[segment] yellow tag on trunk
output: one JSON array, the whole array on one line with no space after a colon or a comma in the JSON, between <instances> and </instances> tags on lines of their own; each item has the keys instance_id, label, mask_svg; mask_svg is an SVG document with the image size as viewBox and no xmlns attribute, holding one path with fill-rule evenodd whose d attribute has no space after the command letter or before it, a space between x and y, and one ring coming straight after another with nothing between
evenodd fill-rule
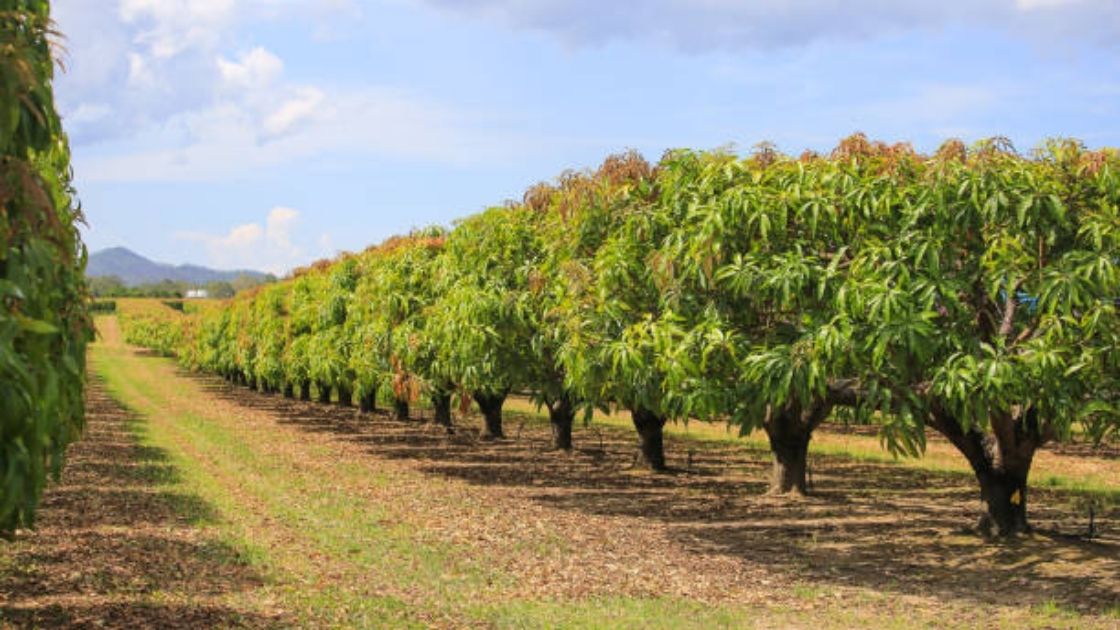
<instances>
[{"instance_id":1,"label":"yellow tag on trunk","mask_svg":"<svg viewBox=\"0 0 1120 630\"><path fill-rule=\"evenodd\" d=\"M1021 502L1021 495L1020 490L1017 489L1012 495L1010 499L1011 504L1015 505L1019 505Z\"/></svg>"}]
</instances>

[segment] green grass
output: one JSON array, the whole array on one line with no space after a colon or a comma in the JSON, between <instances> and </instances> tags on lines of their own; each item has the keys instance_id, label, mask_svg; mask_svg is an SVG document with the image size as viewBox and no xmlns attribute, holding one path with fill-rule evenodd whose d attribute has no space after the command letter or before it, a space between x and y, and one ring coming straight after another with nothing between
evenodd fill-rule
<instances>
[{"instance_id":1,"label":"green grass","mask_svg":"<svg viewBox=\"0 0 1120 630\"><path fill-rule=\"evenodd\" d=\"M617 628L624 627L657 630L724 628L750 627L765 618L773 621L780 617L773 610L758 618L747 612L734 611L723 607L714 607L691 601L668 598L646 599L620 598L596 598L581 602L577 607L563 601L543 601L521 602L498 607L481 607L472 611L472 616L496 628L542 628L546 627Z\"/></svg>"},{"instance_id":2,"label":"green grass","mask_svg":"<svg viewBox=\"0 0 1120 630\"><path fill-rule=\"evenodd\" d=\"M1071 621L1080 619L1081 615L1077 610L1064 606L1052 600L1048 600L1032 607L1032 611L1036 617L1043 621L1047 620L1060 621Z\"/></svg>"}]
</instances>

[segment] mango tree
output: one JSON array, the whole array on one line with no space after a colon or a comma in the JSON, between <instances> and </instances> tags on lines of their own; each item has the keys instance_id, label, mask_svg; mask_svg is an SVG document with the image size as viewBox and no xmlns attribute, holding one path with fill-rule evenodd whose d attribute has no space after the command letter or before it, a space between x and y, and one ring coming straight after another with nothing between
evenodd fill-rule
<instances>
[{"instance_id":1,"label":"mango tree","mask_svg":"<svg viewBox=\"0 0 1120 630\"><path fill-rule=\"evenodd\" d=\"M69 145L54 104L52 40L57 41L48 0L4 0L0 2L0 489L0 535L8 535L18 527L31 526L48 473L59 474L67 446L79 436L84 422L85 348L92 334L85 270L86 254L77 226L84 220L72 193Z\"/></svg>"},{"instance_id":2,"label":"mango tree","mask_svg":"<svg viewBox=\"0 0 1120 630\"><path fill-rule=\"evenodd\" d=\"M288 281L291 285L287 300L288 315L285 333L287 340L283 361L285 382L298 389L298 398L303 401L311 401L311 363L310 348L313 330L319 317L317 292L321 284L321 273L313 268L295 270L292 279Z\"/></svg>"},{"instance_id":3,"label":"mango tree","mask_svg":"<svg viewBox=\"0 0 1120 630\"><path fill-rule=\"evenodd\" d=\"M366 413L375 412L379 388L388 382L392 373L390 364L386 318L381 315L386 307L387 297L379 291L378 278L384 264L385 256L380 247L370 247L358 257L359 277L345 326L345 334L351 345L349 368L355 378L355 394L358 398L360 411Z\"/></svg>"},{"instance_id":4,"label":"mango tree","mask_svg":"<svg viewBox=\"0 0 1120 630\"><path fill-rule=\"evenodd\" d=\"M261 389L267 393L280 391L285 382L283 360L287 345L286 322L287 312L286 308L287 286L283 284L274 284L262 288L250 297L254 326L253 334L257 341L258 351L254 358L253 371L261 385Z\"/></svg>"},{"instance_id":5,"label":"mango tree","mask_svg":"<svg viewBox=\"0 0 1120 630\"><path fill-rule=\"evenodd\" d=\"M526 309L530 275L539 256L528 211L515 207L490 209L460 222L449 235L439 262L440 268L435 280L435 300L429 308L425 332L426 341L434 354L431 370L439 381L432 384L438 412L447 413L452 389L456 384L471 394L483 415L482 438L503 438L502 407L509 392L530 386L533 371L532 322Z\"/></svg>"},{"instance_id":6,"label":"mango tree","mask_svg":"<svg viewBox=\"0 0 1120 630\"><path fill-rule=\"evenodd\" d=\"M308 350L310 354L309 368L311 377L319 386L320 402L330 402L330 392L332 387L337 391L339 405L352 406L352 395L354 378L349 366L350 340L347 336L345 326L353 296L359 280L358 274L359 268L357 260L352 255L346 255L333 263L325 272L319 290L315 296L318 308L318 315L312 328Z\"/></svg>"},{"instance_id":7,"label":"mango tree","mask_svg":"<svg viewBox=\"0 0 1120 630\"><path fill-rule=\"evenodd\" d=\"M1021 157L991 140L967 156L958 145L947 145L928 166L924 179L898 193L896 236L877 261L853 272L864 279L847 297L847 315L860 338L866 339L865 395L905 434L918 435L926 423L944 436L967 458L978 481L985 509L980 528L1006 535L1027 531L1027 481L1034 454L1045 443L1086 429L1098 437L1118 427L1115 401L1118 330L1115 298L1120 294L1120 273L1115 269L1120 252L1120 163L1115 154L1086 152L1075 142L1050 142L1034 160Z\"/></svg>"},{"instance_id":8,"label":"mango tree","mask_svg":"<svg viewBox=\"0 0 1120 630\"><path fill-rule=\"evenodd\" d=\"M566 343L563 305L567 286L562 269L565 257L547 254L550 230L562 230L565 223L557 213L564 205L564 198L572 192L546 184L540 184L527 191L520 207L529 214L530 234L533 240L531 251L538 252L528 273L526 289L521 303L523 315L526 319L529 337L525 350L531 354L523 366L530 394L537 405L548 408L553 448L560 450L571 450L573 423L581 409L588 419L593 409L572 387L559 356Z\"/></svg>"},{"instance_id":9,"label":"mango tree","mask_svg":"<svg viewBox=\"0 0 1120 630\"><path fill-rule=\"evenodd\" d=\"M230 350L232 335L232 309L228 306L218 311L205 315L199 326L199 332L194 341L196 348L194 353L197 358L197 369L212 372L221 376L232 383L236 380L236 368L234 360L234 356Z\"/></svg>"},{"instance_id":10,"label":"mango tree","mask_svg":"<svg viewBox=\"0 0 1120 630\"><path fill-rule=\"evenodd\" d=\"M406 419L409 413L409 403L414 401L426 387L430 393L440 392L445 376L435 370L433 349L425 334L429 306L435 300L433 275L436 270L436 260L443 248L446 235L444 228L432 227L422 230L417 230L406 237L396 237L382 245L384 261L374 280L373 290L379 295L382 306L377 313L380 320L375 325L383 332L387 357L392 377L391 384L397 418ZM448 421L450 412L449 407L446 411Z\"/></svg>"},{"instance_id":11,"label":"mango tree","mask_svg":"<svg viewBox=\"0 0 1120 630\"><path fill-rule=\"evenodd\" d=\"M705 419L727 418L745 433L762 428L768 436L773 457L772 494L805 494L808 446L814 430L829 416L835 405L855 402L854 381L846 372L852 340L837 322L836 300L843 287L846 266L861 254L875 220L849 211L850 198L863 193L864 181L841 166L825 160L798 162L767 151L745 161L723 153L681 152L670 153L662 162L658 180L663 221L679 224L655 259L655 270L666 295L666 306L683 316L688 328L679 360L686 372L674 386L685 398L686 412ZM883 188L891 186L889 178L873 185Z\"/></svg>"},{"instance_id":12,"label":"mango tree","mask_svg":"<svg viewBox=\"0 0 1120 630\"><path fill-rule=\"evenodd\" d=\"M636 153L610 157L593 176L572 176L562 183L554 201L558 207L551 215L552 224L546 235L552 267L564 276L564 294L558 305L564 327L564 344L558 356L573 391L601 406L614 403L629 409L639 437L641 460L656 472L666 470L662 431L667 420L681 416L681 401L670 388L668 374L678 369L675 354L681 332L676 316L665 308L651 268L656 247L670 227L654 209L655 191L650 166Z\"/></svg>"},{"instance_id":13,"label":"mango tree","mask_svg":"<svg viewBox=\"0 0 1120 630\"><path fill-rule=\"evenodd\" d=\"M236 300L232 306L232 324L231 331L233 335L232 344L235 364L242 379L242 384L255 391L258 387L258 381L254 372L253 367L257 350L257 340L254 335L254 314L249 300Z\"/></svg>"}]
</instances>

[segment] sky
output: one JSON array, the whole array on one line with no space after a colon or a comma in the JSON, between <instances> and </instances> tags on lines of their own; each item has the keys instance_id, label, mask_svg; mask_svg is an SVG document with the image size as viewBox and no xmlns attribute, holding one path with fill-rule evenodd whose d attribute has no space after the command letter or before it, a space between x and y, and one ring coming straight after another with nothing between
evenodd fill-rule
<instances>
[{"instance_id":1,"label":"sky","mask_svg":"<svg viewBox=\"0 0 1120 630\"><path fill-rule=\"evenodd\" d=\"M83 236L91 251L122 245L158 261L265 270L279 274L314 260L365 247L417 226L444 224L520 196L528 186L570 170L594 167L611 153L634 148L654 161L667 149L733 147L742 153L767 140L786 152L826 151L853 131L931 151L947 138L1008 137L1024 152L1050 136L1076 137L1092 147L1120 145L1120 0L388 0L54 0L53 16L66 39L55 93L71 143L76 188L89 225Z\"/></svg>"}]
</instances>

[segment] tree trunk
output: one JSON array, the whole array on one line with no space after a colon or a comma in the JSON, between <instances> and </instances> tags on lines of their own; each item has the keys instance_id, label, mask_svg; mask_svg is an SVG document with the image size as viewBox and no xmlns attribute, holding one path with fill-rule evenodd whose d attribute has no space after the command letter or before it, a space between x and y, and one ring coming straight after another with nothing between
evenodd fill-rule
<instances>
[{"instance_id":1,"label":"tree trunk","mask_svg":"<svg viewBox=\"0 0 1120 630\"><path fill-rule=\"evenodd\" d=\"M442 391L431 395L431 402L433 406L434 414L434 419L436 423L449 429L452 427L451 403L451 393Z\"/></svg>"},{"instance_id":2,"label":"tree trunk","mask_svg":"<svg viewBox=\"0 0 1120 630\"><path fill-rule=\"evenodd\" d=\"M767 430L773 461L769 493L777 495L803 495L808 492L807 481L807 458L810 432L792 430L787 432L771 431L768 426Z\"/></svg>"},{"instance_id":3,"label":"tree trunk","mask_svg":"<svg viewBox=\"0 0 1120 630\"><path fill-rule=\"evenodd\" d=\"M283 387L283 397L287 399L291 399L295 397L294 385L290 382L286 382Z\"/></svg>"},{"instance_id":4,"label":"tree trunk","mask_svg":"<svg viewBox=\"0 0 1120 630\"><path fill-rule=\"evenodd\" d=\"M574 405L569 397L565 395L549 406L549 413L554 449L572 451L572 430L575 413Z\"/></svg>"},{"instance_id":5,"label":"tree trunk","mask_svg":"<svg viewBox=\"0 0 1120 630\"><path fill-rule=\"evenodd\" d=\"M633 423L639 435L640 449L643 462L650 470L661 472L667 470L664 451L663 428L666 422L666 418L659 416L651 411L642 407L636 407L631 410Z\"/></svg>"},{"instance_id":6,"label":"tree trunk","mask_svg":"<svg viewBox=\"0 0 1120 630\"><path fill-rule=\"evenodd\" d=\"M1049 437L1039 424L1036 410L1028 409L1017 416L1001 413L989 418L993 434L987 435L973 426L967 431L963 430L959 422L938 405L932 415L932 426L946 437L968 460L979 483L984 512L979 521L979 529L986 535L1010 536L1031 531L1027 516L1027 481L1035 452Z\"/></svg>"},{"instance_id":7,"label":"tree trunk","mask_svg":"<svg viewBox=\"0 0 1120 630\"><path fill-rule=\"evenodd\" d=\"M1000 471L992 470L982 475L976 474L981 487L981 498L987 513L981 517L980 528L986 533L991 533L993 529L1000 537L1029 532L1031 529L1027 521L1027 471Z\"/></svg>"},{"instance_id":8,"label":"tree trunk","mask_svg":"<svg viewBox=\"0 0 1120 630\"><path fill-rule=\"evenodd\" d=\"M404 421L409 419L410 411L408 401L403 399L395 399L394 404L395 416L397 420Z\"/></svg>"},{"instance_id":9,"label":"tree trunk","mask_svg":"<svg viewBox=\"0 0 1120 630\"><path fill-rule=\"evenodd\" d=\"M483 415L484 422L480 437L484 439L496 439L504 437L502 423L502 409L506 397L506 393L496 394L489 394L477 392L473 396Z\"/></svg>"},{"instance_id":10,"label":"tree trunk","mask_svg":"<svg viewBox=\"0 0 1120 630\"><path fill-rule=\"evenodd\" d=\"M257 379L251 375L247 380L247 384L248 388L252 391L258 391L258 386Z\"/></svg>"},{"instance_id":11,"label":"tree trunk","mask_svg":"<svg viewBox=\"0 0 1120 630\"><path fill-rule=\"evenodd\" d=\"M348 386L339 385L337 389L340 407L353 407L353 396L352 392Z\"/></svg>"},{"instance_id":12,"label":"tree trunk","mask_svg":"<svg viewBox=\"0 0 1120 630\"><path fill-rule=\"evenodd\" d=\"M769 408L763 426L768 436L773 459L772 474L769 494L801 496L808 493L807 475L808 471L808 449L813 431L831 414L835 398L816 399L807 408L798 403L792 403L781 409Z\"/></svg>"},{"instance_id":13,"label":"tree trunk","mask_svg":"<svg viewBox=\"0 0 1120 630\"><path fill-rule=\"evenodd\" d=\"M318 386L318 402L322 404L329 404L331 397L331 390L329 386L320 383Z\"/></svg>"},{"instance_id":14,"label":"tree trunk","mask_svg":"<svg viewBox=\"0 0 1120 630\"><path fill-rule=\"evenodd\" d=\"M363 413L373 413L376 409L376 389L373 389L362 395L359 400L359 410Z\"/></svg>"},{"instance_id":15,"label":"tree trunk","mask_svg":"<svg viewBox=\"0 0 1120 630\"><path fill-rule=\"evenodd\" d=\"M311 401L311 385L309 381L304 381L300 383L299 400L304 401Z\"/></svg>"}]
</instances>

